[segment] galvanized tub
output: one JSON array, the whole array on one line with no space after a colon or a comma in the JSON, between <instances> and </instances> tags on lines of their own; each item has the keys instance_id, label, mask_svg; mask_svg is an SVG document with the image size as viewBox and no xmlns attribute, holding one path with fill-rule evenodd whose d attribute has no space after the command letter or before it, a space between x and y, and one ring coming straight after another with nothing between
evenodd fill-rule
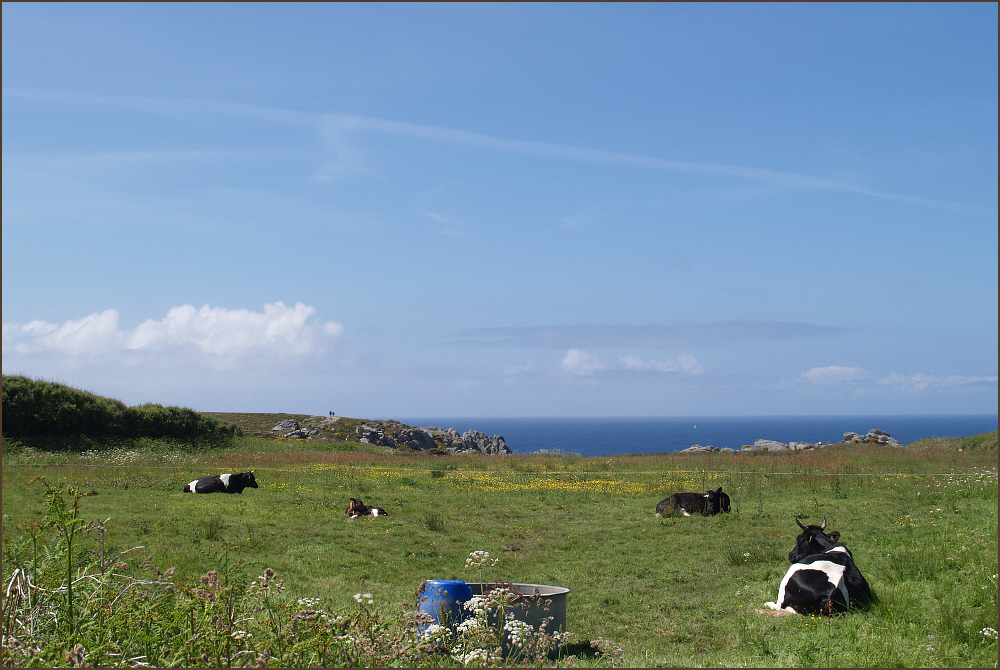
<instances>
[{"instance_id":1,"label":"galvanized tub","mask_svg":"<svg viewBox=\"0 0 1000 670\"><path fill-rule=\"evenodd\" d=\"M551 585L513 583L497 583L468 583L473 597L485 594L497 587L504 586L509 588L519 595L507 616L526 623L534 627L535 632L539 630L543 619L551 617L552 621L545 627L548 632L564 631L566 627L567 599L570 589ZM491 622L495 616L491 616Z\"/></svg>"}]
</instances>

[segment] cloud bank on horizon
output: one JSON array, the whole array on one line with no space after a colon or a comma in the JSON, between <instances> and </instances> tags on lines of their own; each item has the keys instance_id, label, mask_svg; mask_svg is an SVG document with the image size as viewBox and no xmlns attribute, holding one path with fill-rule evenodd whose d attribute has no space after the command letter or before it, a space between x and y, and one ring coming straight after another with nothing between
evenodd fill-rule
<instances>
[{"instance_id":1,"label":"cloud bank on horizon","mask_svg":"<svg viewBox=\"0 0 1000 670\"><path fill-rule=\"evenodd\" d=\"M78 386L133 402L159 402L220 411L296 411L364 417L960 413L997 413L997 6L173 6L3 6L3 370Z\"/></svg>"},{"instance_id":2,"label":"cloud bank on horizon","mask_svg":"<svg viewBox=\"0 0 1000 670\"><path fill-rule=\"evenodd\" d=\"M315 308L298 303L291 309L280 302L264 305L263 312L214 308L206 304L199 309L187 304L173 308L160 320L149 319L127 332L119 328L119 312L113 308L58 325L36 320L22 326L3 323L3 352L24 356L36 354L63 358L61 363L72 365L83 360L97 360L134 353L147 353L159 356L184 358L184 351L189 350L213 367L231 367L241 359L262 354L281 359L322 353L322 339L339 335L344 327L337 322L309 323Z\"/></svg>"}]
</instances>

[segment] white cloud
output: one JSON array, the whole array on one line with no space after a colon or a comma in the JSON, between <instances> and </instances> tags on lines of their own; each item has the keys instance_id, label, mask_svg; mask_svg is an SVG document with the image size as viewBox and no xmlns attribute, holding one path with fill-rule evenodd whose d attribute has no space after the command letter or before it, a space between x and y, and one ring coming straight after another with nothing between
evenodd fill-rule
<instances>
[{"instance_id":1,"label":"white cloud","mask_svg":"<svg viewBox=\"0 0 1000 670\"><path fill-rule=\"evenodd\" d=\"M876 377L871 372L859 367L834 366L813 368L801 374L801 378L816 385L852 384L856 387L855 382L867 381L864 387L871 391L877 386L891 386L896 390L917 392L933 389L943 390L997 383L998 378L994 376L934 375L922 373L900 374L895 372L883 377Z\"/></svg>"},{"instance_id":2,"label":"white cloud","mask_svg":"<svg viewBox=\"0 0 1000 670\"><path fill-rule=\"evenodd\" d=\"M893 373L886 377L878 379L877 384L891 385L901 390L922 391L931 388L950 388L982 384L997 384L998 376L931 375L920 373L905 375Z\"/></svg>"},{"instance_id":3,"label":"white cloud","mask_svg":"<svg viewBox=\"0 0 1000 670\"><path fill-rule=\"evenodd\" d=\"M46 351L53 351L72 356L101 354L120 348L123 342L122 334L118 329L119 313L112 308L103 312L91 314L78 320L68 320L62 326L35 320L21 327L11 324L3 324L3 353L11 351L23 354Z\"/></svg>"},{"instance_id":4,"label":"white cloud","mask_svg":"<svg viewBox=\"0 0 1000 670\"><path fill-rule=\"evenodd\" d=\"M324 336L325 335L333 337L339 336L343 332L344 328L341 323L332 321L324 322L323 329Z\"/></svg>"},{"instance_id":5,"label":"white cloud","mask_svg":"<svg viewBox=\"0 0 1000 670\"><path fill-rule=\"evenodd\" d=\"M699 374L704 370L693 356L685 355L678 356L677 359L666 358L662 361L654 360L646 361L630 354L618 360L626 369L639 371L674 372L685 372L691 374Z\"/></svg>"},{"instance_id":6,"label":"white cloud","mask_svg":"<svg viewBox=\"0 0 1000 670\"><path fill-rule=\"evenodd\" d=\"M864 369L859 367L850 367L835 365L831 366L813 368L801 374L802 378L807 380L816 384L837 384L858 381L872 377L871 373Z\"/></svg>"},{"instance_id":7,"label":"white cloud","mask_svg":"<svg viewBox=\"0 0 1000 670\"><path fill-rule=\"evenodd\" d=\"M110 309L59 325L36 320L23 326L3 324L3 350L5 359L15 355L45 354L77 359L109 354L155 354L158 358L177 356L182 359L192 350L211 362L228 363L254 354L265 353L281 357L310 355L322 349L324 339L342 334L343 325L330 321L320 324L314 318L315 308L299 303L290 308L280 302L265 304L262 312L241 309L233 310L205 305L199 309L187 304L170 309L164 318L157 320L149 319L129 332L118 328L119 312Z\"/></svg>"},{"instance_id":8,"label":"white cloud","mask_svg":"<svg viewBox=\"0 0 1000 670\"><path fill-rule=\"evenodd\" d=\"M545 347L562 348L566 346L668 348L687 346L703 346L728 345L745 342L790 340L835 336L848 331L842 328L791 322L726 320L709 322L683 321L658 321L643 325L621 324L568 324L544 326L479 328L464 331L456 344L483 346Z\"/></svg>"},{"instance_id":9,"label":"white cloud","mask_svg":"<svg viewBox=\"0 0 1000 670\"><path fill-rule=\"evenodd\" d=\"M536 368L536 363L530 359L524 363L513 365L509 365L504 368L504 375L510 376L514 376L528 372L533 372Z\"/></svg>"},{"instance_id":10,"label":"white cloud","mask_svg":"<svg viewBox=\"0 0 1000 670\"><path fill-rule=\"evenodd\" d=\"M597 356L589 353L580 349L572 348L567 351L566 356L562 359L561 364L564 369L572 374L579 375L591 375L596 371L607 369L609 366L601 359Z\"/></svg>"},{"instance_id":11,"label":"white cloud","mask_svg":"<svg viewBox=\"0 0 1000 670\"><path fill-rule=\"evenodd\" d=\"M874 198L965 211L982 216L995 217L997 210L922 197L876 191L863 185L756 167L663 159L659 157L608 151L587 147L503 138L466 130L342 114L318 113L200 98L161 98L89 95L46 90L4 87L4 97L42 101L114 106L168 115L216 114L258 119L275 124L316 128L335 156L316 175L316 180L334 180L355 173L372 174L364 164L364 152L347 139L359 132L371 132L557 160L628 166L720 178L735 178L779 187L851 193Z\"/></svg>"}]
</instances>

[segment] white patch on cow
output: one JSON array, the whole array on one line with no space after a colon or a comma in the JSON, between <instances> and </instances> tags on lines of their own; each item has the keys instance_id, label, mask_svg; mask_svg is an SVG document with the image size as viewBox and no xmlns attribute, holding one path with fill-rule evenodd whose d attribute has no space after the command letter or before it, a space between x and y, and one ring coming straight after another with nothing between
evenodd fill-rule
<instances>
[{"instance_id":1,"label":"white patch on cow","mask_svg":"<svg viewBox=\"0 0 1000 670\"><path fill-rule=\"evenodd\" d=\"M846 566L836 563L828 561L818 561L810 564L809 568L822 570L826 575L829 582L840 590L844 598L845 604L849 606L849 596L844 578L844 574L846 570ZM841 549L838 547L833 550Z\"/></svg>"},{"instance_id":2,"label":"white patch on cow","mask_svg":"<svg viewBox=\"0 0 1000 670\"><path fill-rule=\"evenodd\" d=\"M379 510L375 508L374 508L370 510L370 513L372 517L377 517L379 514Z\"/></svg>"},{"instance_id":3,"label":"white patch on cow","mask_svg":"<svg viewBox=\"0 0 1000 670\"><path fill-rule=\"evenodd\" d=\"M687 517L691 516L691 514L685 510L682 509L682 511L683 515Z\"/></svg>"},{"instance_id":4,"label":"white patch on cow","mask_svg":"<svg viewBox=\"0 0 1000 670\"><path fill-rule=\"evenodd\" d=\"M196 485L198 481L197 479L188 484L187 487L189 488L190 492L195 493L196 491Z\"/></svg>"},{"instance_id":5,"label":"white patch on cow","mask_svg":"<svg viewBox=\"0 0 1000 670\"><path fill-rule=\"evenodd\" d=\"M814 570L822 572L826 575L828 582L838 588L844 596L845 604L849 604L849 598L844 578L846 566L831 562L819 560L808 564L798 563L794 564L789 568L780 584L777 602L778 606L772 609L780 609L780 603L784 602L786 587L789 581L794 574L802 570ZM842 549L838 547L833 550Z\"/></svg>"},{"instance_id":6,"label":"white patch on cow","mask_svg":"<svg viewBox=\"0 0 1000 670\"><path fill-rule=\"evenodd\" d=\"M231 473L220 474L220 478L226 490L228 490Z\"/></svg>"},{"instance_id":7,"label":"white patch on cow","mask_svg":"<svg viewBox=\"0 0 1000 670\"><path fill-rule=\"evenodd\" d=\"M831 549L824 553L830 553L834 552L847 553L847 548L844 546L838 546Z\"/></svg>"}]
</instances>

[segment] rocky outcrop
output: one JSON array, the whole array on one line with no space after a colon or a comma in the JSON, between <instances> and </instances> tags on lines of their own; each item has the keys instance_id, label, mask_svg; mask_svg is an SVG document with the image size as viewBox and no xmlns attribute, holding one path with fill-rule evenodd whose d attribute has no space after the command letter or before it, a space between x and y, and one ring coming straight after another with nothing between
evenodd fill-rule
<instances>
[{"instance_id":1,"label":"rocky outcrop","mask_svg":"<svg viewBox=\"0 0 1000 670\"><path fill-rule=\"evenodd\" d=\"M762 451L771 452L812 450L823 446L822 442L817 444L793 441L787 444L772 440L758 439L752 445L742 445L742 451ZM877 429L871 429L863 436L857 433L851 432L844 433L842 442L851 443L865 443L899 447L905 446L893 438L887 432ZM714 447L703 447L699 444L686 449L678 453L703 453L717 451L726 451L726 449L720 450Z\"/></svg>"},{"instance_id":2,"label":"rocky outcrop","mask_svg":"<svg viewBox=\"0 0 1000 670\"><path fill-rule=\"evenodd\" d=\"M278 422L270 431L277 434L281 437L296 439L309 439L320 434L319 430L315 428L307 429L302 427L298 421L289 419Z\"/></svg>"},{"instance_id":3,"label":"rocky outcrop","mask_svg":"<svg viewBox=\"0 0 1000 670\"><path fill-rule=\"evenodd\" d=\"M743 451L784 451L789 450L789 445L784 443L779 442L772 440L762 439L758 439L751 445L744 445L742 448Z\"/></svg>"},{"instance_id":4,"label":"rocky outcrop","mask_svg":"<svg viewBox=\"0 0 1000 670\"><path fill-rule=\"evenodd\" d=\"M903 447L904 445L890 436L888 433L879 429L871 429L863 436L853 432L846 432L843 436L843 442L860 443L874 443L887 446L897 447Z\"/></svg>"},{"instance_id":5,"label":"rocky outcrop","mask_svg":"<svg viewBox=\"0 0 1000 670\"><path fill-rule=\"evenodd\" d=\"M425 428L411 427L392 421L385 421L362 425L355 428L361 443L396 449L405 449L456 454L461 453L480 453L490 455L504 455L512 453L501 435L490 437L478 431L470 430L460 435L453 427L445 430L434 427Z\"/></svg>"},{"instance_id":6,"label":"rocky outcrop","mask_svg":"<svg viewBox=\"0 0 1000 670\"><path fill-rule=\"evenodd\" d=\"M455 437L450 436L439 438L444 442L448 443L447 449L455 453L466 451L478 451L485 454L494 455L503 455L512 453L511 449L507 446L502 436L497 435L490 437L481 432L473 430L466 431L458 439L457 431L451 430Z\"/></svg>"},{"instance_id":7,"label":"rocky outcrop","mask_svg":"<svg viewBox=\"0 0 1000 670\"><path fill-rule=\"evenodd\" d=\"M766 451L770 452L779 451L790 451L811 450L818 446L811 443L801 442L791 442L787 444L772 440L758 439L751 445L743 445L742 451Z\"/></svg>"}]
</instances>

